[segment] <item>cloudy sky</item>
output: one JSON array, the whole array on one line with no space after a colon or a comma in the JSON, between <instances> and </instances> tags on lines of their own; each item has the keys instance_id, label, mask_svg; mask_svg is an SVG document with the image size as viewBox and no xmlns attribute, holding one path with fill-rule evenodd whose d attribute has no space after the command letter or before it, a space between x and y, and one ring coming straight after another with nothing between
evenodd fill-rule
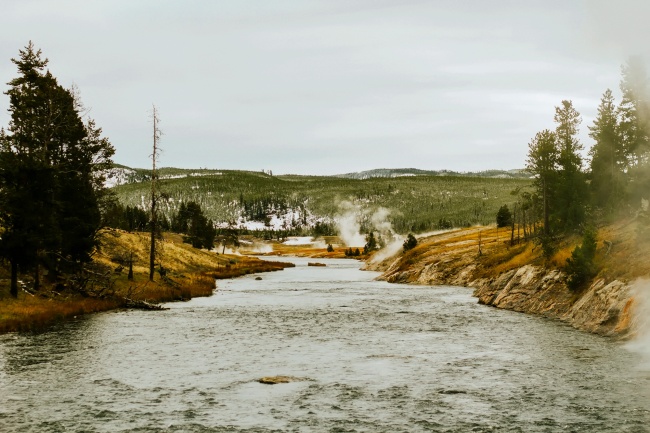
<instances>
[{"instance_id":1,"label":"cloudy sky","mask_svg":"<svg viewBox=\"0 0 650 433\"><path fill-rule=\"evenodd\" d=\"M529 140L539 130L553 127L554 106L569 98L583 115L582 136L586 147L591 145L587 133L602 93L609 87L619 96L620 65L631 55L645 55L648 49L650 1L553 0L501 1L473 0L433 1L383 0L219 0L2 0L0 19L0 82L3 86L18 73L10 60L31 39L50 61L49 68L64 86L77 85L87 108L116 148L115 162L142 168L150 165L152 103L158 108L163 132L161 165L174 167L261 170L277 173L334 174L377 168L407 167L464 171L523 168ZM4 94L0 99L0 125L8 125L8 98Z\"/></svg>"}]
</instances>

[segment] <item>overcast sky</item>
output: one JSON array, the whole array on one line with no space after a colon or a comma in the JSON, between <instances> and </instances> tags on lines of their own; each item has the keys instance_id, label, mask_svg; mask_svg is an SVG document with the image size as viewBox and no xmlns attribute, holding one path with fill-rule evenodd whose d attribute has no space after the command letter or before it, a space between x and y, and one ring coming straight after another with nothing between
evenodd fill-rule
<instances>
[{"instance_id":1,"label":"overcast sky","mask_svg":"<svg viewBox=\"0 0 650 433\"><path fill-rule=\"evenodd\" d=\"M584 145L591 146L587 133L602 93L610 87L619 98L620 65L631 55L645 55L650 42L650 1L582 1L504 1L310 0L281 1L115 0L2 0L0 18L0 82L2 86L18 74L11 60L31 39L50 61L49 68L63 86L78 85L83 102L116 149L115 162L135 167L150 166L152 103L158 108L163 133L160 165L191 168L271 170L275 173L334 174L377 168L449 169L459 171L520 168L525 164L528 141L541 129L553 127L554 107L569 98L583 115L582 136ZM0 126L9 124L8 99L4 94L0 99Z\"/></svg>"}]
</instances>

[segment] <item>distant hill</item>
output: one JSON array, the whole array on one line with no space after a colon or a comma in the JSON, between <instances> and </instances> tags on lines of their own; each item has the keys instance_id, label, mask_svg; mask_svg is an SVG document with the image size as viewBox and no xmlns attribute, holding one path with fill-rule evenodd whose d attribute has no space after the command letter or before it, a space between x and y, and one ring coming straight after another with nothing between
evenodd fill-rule
<instances>
[{"instance_id":1,"label":"distant hill","mask_svg":"<svg viewBox=\"0 0 650 433\"><path fill-rule=\"evenodd\" d=\"M451 226L458 227L493 223L498 209L504 204L512 205L515 199L511 192L518 188L525 188L531 184L529 177L517 170L505 171L494 170L477 173L457 173L449 171L432 171L412 169L381 169L335 176L273 175L269 172L205 169L161 168L159 172L159 190L164 193L164 201L159 203L159 208L168 219L177 212L181 202L194 201L200 204L208 217L221 226L232 225L251 230L290 232L294 234L306 233L336 234L336 224L344 220L357 222L363 234L373 226L390 223L395 232L405 234L409 232L419 233ZM109 182L121 203L147 209L150 195L150 170L117 166L111 172ZM376 219L382 214L382 222Z\"/></svg>"},{"instance_id":2,"label":"distant hill","mask_svg":"<svg viewBox=\"0 0 650 433\"><path fill-rule=\"evenodd\" d=\"M530 174L525 170L521 169L503 170L489 170L477 172L458 172L447 170L424 170L412 168L387 169L384 168L336 175L334 177L354 179L385 178L394 178L406 176L450 176L473 177L500 178L529 178Z\"/></svg>"}]
</instances>

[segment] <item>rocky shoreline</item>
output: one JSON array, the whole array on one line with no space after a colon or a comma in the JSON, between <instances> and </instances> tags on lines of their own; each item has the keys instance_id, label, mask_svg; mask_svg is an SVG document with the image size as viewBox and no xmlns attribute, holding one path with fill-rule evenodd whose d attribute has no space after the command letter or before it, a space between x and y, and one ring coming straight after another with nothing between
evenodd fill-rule
<instances>
[{"instance_id":1,"label":"rocky shoreline","mask_svg":"<svg viewBox=\"0 0 650 433\"><path fill-rule=\"evenodd\" d=\"M415 254L401 254L377 263L369 263L367 269L382 271L381 279L389 282L428 285L453 285L473 288L479 303L520 312L538 315L563 321L578 329L596 334L626 339L635 332L633 312L635 302L630 284L617 280L607 282L602 278L597 278L588 286L577 292L571 291L566 284L566 276L561 270L526 264L490 277L478 276L475 248L466 247L449 249L447 243L445 248L438 245L425 245Z\"/></svg>"}]
</instances>

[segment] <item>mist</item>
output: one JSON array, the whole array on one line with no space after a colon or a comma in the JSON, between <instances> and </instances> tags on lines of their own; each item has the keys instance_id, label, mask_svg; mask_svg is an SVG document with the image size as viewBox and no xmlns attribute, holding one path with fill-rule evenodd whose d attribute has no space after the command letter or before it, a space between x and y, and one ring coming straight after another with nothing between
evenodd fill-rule
<instances>
[{"instance_id":1,"label":"mist","mask_svg":"<svg viewBox=\"0 0 650 433\"><path fill-rule=\"evenodd\" d=\"M632 318L633 322L632 327L634 334L633 338L628 342L627 347L642 356L642 364L638 367L645 371L650 370L650 279L642 278L631 283L631 293L634 299L633 314Z\"/></svg>"},{"instance_id":2,"label":"mist","mask_svg":"<svg viewBox=\"0 0 650 433\"><path fill-rule=\"evenodd\" d=\"M343 201L339 203L339 213L336 217L336 224L338 235L345 245L349 247L362 247L366 244L365 236L360 233L361 225L359 221L363 214L361 206L352 203L348 201Z\"/></svg>"}]
</instances>

